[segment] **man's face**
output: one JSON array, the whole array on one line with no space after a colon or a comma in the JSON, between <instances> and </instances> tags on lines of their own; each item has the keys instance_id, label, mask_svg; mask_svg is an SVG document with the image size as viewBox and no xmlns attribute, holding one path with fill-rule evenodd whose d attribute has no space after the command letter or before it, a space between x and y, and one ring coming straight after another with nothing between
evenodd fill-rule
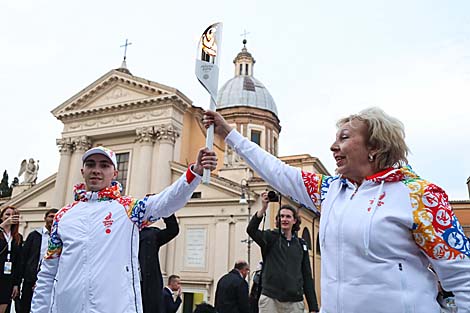
<instances>
[{"instance_id":1,"label":"man's face","mask_svg":"<svg viewBox=\"0 0 470 313\"><path fill-rule=\"evenodd\" d=\"M169 286L172 291L178 291L180 288L180 280L179 278L175 278L170 282L170 286Z\"/></svg>"},{"instance_id":2,"label":"man's face","mask_svg":"<svg viewBox=\"0 0 470 313\"><path fill-rule=\"evenodd\" d=\"M292 231L293 226L296 222L296 220L292 211L288 209L282 209L280 212L280 224L281 230L285 232L288 231Z\"/></svg>"},{"instance_id":3,"label":"man's face","mask_svg":"<svg viewBox=\"0 0 470 313\"><path fill-rule=\"evenodd\" d=\"M86 187L88 191L98 191L104 188L111 186L111 183L117 176L118 171L114 167L113 163L105 156L100 154L93 154L86 159L83 164L81 171L83 177L85 181Z\"/></svg>"},{"instance_id":4,"label":"man's face","mask_svg":"<svg viewBox=\"0 0 470 313\"><path fill-rule=\"evenodd\" d=\"M56 213L50 213L43 219L45 220L45 224L46 228L50 229L52 225L55 214Z\"/></svg>"},{"instance_id":5,"label":"man's face","mask_svg":"<svg viewBox=\"0 0 470 313\"><path fill-rule=\"evenodd\" d=\"M240 270L240 272L243 278L245 279L248 275L250 270L248 266Z\"/></svg>"}]
</instances>

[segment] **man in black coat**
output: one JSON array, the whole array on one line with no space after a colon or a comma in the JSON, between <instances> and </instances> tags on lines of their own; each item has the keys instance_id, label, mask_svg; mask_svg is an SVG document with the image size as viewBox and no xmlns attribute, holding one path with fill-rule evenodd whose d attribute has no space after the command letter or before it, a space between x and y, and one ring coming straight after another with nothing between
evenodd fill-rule
<instances>
[{"instance_id":1,"label":"man in black coat","mask_svg":"<svg viewBox=\"0 0 470 313\"><path fill-rule=\"evenodd\" d=\"M44 219L45 223L44 227L33 230L28 236L23 246L23 260L21 274L22 284L20 304L20 312L29 313L31 308L31 302L35 285L37 280L37 275L42 259L46 253L52 225L54 217L58 210L56 209L51 209L45 212Z\"/></svg>"},{"instance_id":2,"label":"man in black coat","mask_svg":"<svg viewBox=\"0 0 470 313\"><path fill-rule=\"evenodd\" d=\"M249 264L245 261L237 261L233 269L228 273L221 277L217 284L215 299L215 306L218 313L249 313L249 309L248 284L245 279L249 272Z\"/></svg>"},{"instance_id":3,"label":"man in black coat","mask_svg":"<svg viewBox=\"0 0 470 313\"><path fill-rule=\"evenodd\" d=\"M141 286L141 290L143 306L143 313L160 313L164 312L162 308L162 296L163 282L158 255L160 247L166 244L178 235L179 231L179 227L175 216L174 214L169 217L163 219L166 225L166 229L162 229L155 227L147 227L142 229L140 233L139 250L139 259L142 277Z\"/></svg>"}]
</instances>

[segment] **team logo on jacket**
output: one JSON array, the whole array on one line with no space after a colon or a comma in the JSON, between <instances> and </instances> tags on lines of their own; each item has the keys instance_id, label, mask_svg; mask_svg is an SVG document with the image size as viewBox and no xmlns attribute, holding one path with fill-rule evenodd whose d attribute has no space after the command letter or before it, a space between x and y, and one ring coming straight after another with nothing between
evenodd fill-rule
<instances>
[{"instance_id":1,"label":"team logo on jacket","mask_svg":"<svg viewBox=\"0 0 470 313\"><path fill-rule=\"evenodd\" d=\"M376 204L376 207L379 207L383 205L385 203L382 200L385 198L386 194L384 191L379 197L379 198ZM369 202L370 205L367 210L369 213L372 209L372 205L374 204L375 200L376 199L373 199L369 200Z\"/></svg>"},{"instance_id":2,"label":"team logo on jacket","mask_svg":"<svg viewBox=\"0 0 470 313\"><path fill-rule=\"evenodd\" d=\"M104 218L103 223L103 224L105 228L105 232L106 234L110 234L111 232L111 227L114 222L114 220L112 218L112 214L110 211L107 216Z\"/></svg>"}]
</instances>

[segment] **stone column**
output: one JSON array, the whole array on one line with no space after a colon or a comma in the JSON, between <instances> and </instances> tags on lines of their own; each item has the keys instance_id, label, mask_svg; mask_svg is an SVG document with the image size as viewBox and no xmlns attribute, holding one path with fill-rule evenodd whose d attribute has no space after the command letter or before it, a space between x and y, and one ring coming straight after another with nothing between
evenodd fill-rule
<instances>
[{"instance_id":1,"label":"stone column","mask_svg":"<svg viewBox=\"0 0 470 313\"><path fill-rule=\"evenodd\" d=\"M246 232L247 222L247 217L240 217L235 217L235 231L234 238L231 238L231 240L234 240L235 251L234 255L235 259L229 260L230 264L234 264L237 259L243 259L250 263L253 261L251 257L251 250L253 250L253 245L250 241L250 251L249 253L248 244L249 237Z\"/></svg>"},{"instance_id":2,"label":"stone column","mask_svg":"<svg viewBox=\"0 0 470 313\"><path fill-rule=\"evenodd\" d=\"M54 198L52 200L51 207L59 209L65 205L66 205L65 200L67 192L67 186L68 178L70 175L70 165L71 157L73 146L71 138L61 138L56 140L56 143L59 149L60 155L60 161L55 184Z\"/></svg>"},{"instance_id":3,"label":"stone column","mask_svg":"<svg viewBox=\"0 0 470 313\"><path fill-rule=\"evenodd\" d=\"M166 262L160 262L161 264L165 264L165 268L161 270L165 272L167 276L171 275L175 273L176 245L176 239L173 239L163 247L161 248L166 248L166 252L164 260ZM182 225L181 222L180 225ZM181 236L181 231L180 234ZM162 255L161 253L160 256Z\"/></svg>"},{"instance_id":4,"label":"stone column","mask_svg":"<svg viewBox=\"0 0 470 313\"><path fill-rule=\"evenodd\" d=\"M153 127L144 127L136 129L136 140L138 152L138 155L136 155L134 160L136 166L133 167L135 172L132 176L133 176L133 180L131 194L136 197L140 198L147 194L151 192L150 187L150 173L152 166L152 153L154 141L154 132Z\"/></svg>"},{"instance_id":5,"label":"stone column","mask_svg":"<svg viewBox=\"0 0 470 313\"><path fill-rule=\"evenodd\" d=\"M83 136L74 137L71 139L73 146L73 152L71 156L70 166L69 173L69 179L67 185L67 195L65 201L66 203L70 203L73 199L73 186L78 183L83 182L82 176L81 174L82 162L81 158L86 151L91 148L91 139L87 136L83 135Z\"/></svg>"},{"instance_id":6,"label":"stone column","mask_svg":"<svg viewBox=\"0 0 470 313\"><path fill-rule=\"evenodd\" d=\"M158 157L152 167L152 192L159 192L171 184L171 171L169 163L171 161L173 161L174 155L174 147L176 139L180 136L179 132L171 125L167 125L165 126L161 126L155 127L155 137L159 144L158 151Z\"/></svg>"},{"instance_id":7,"label":"stone column","mask_svg":"<svg viewBox=\"0 0 470 313\"><path fill-rule=\"evenodd\" d=\"M228 217L224 216L220 216L215 218L216 219L215 232L215 237L209 241L214 243L216 242L222 247L218 249L214 255L213 262L214 266L213 268L214 286L212 290L211 298L215 300L215 287L219 278L223 275L228 272L230 239L229 224L232 220Z\"/></svg>"}]
</instances>

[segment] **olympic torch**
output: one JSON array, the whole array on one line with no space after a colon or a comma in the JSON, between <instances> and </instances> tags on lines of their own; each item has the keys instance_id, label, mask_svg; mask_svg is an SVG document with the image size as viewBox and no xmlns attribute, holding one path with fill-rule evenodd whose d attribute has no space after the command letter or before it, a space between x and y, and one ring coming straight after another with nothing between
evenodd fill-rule
<instances>
[{"instance_id":1,"label":"olympic torch","mask_svg":"<svg viewBox=\"0 0 470 313\"><path fill-rule=\"evenodd\" d=\"M218 87L219 65L222 31L222 23L216 23L209 26L203 33L199 40L195 72L197 78L210 95L210 110L215 112ZM212 125L207 129L206 138L206 146L209 150L213 150L214 132L214 126ZM210 181L210 169L204 169L202 182L207 185Z\"/></svg>"}]
</instances>

